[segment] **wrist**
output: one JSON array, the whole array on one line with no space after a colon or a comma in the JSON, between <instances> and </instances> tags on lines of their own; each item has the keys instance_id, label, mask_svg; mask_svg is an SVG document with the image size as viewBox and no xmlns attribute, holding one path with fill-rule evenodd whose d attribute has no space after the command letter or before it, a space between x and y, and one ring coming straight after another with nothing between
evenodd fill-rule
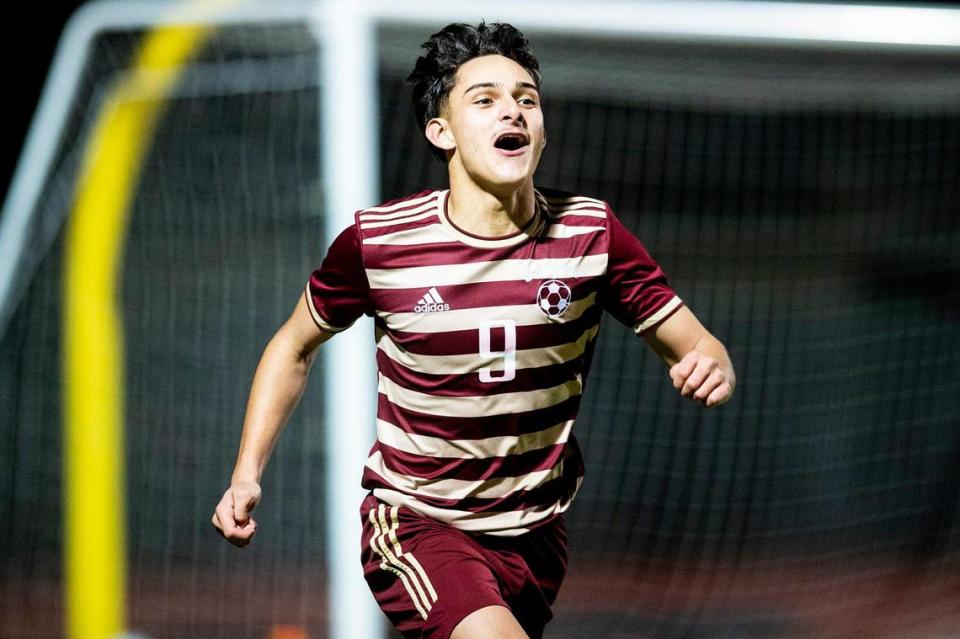
<instances>
[{"instance_id":1,"label":"wrist","mask_svg":"<svg viewBox=\"0 0 960 639\"><path fill-rule=\"evenodd\" d=\"M250 482L259 484L261 477L261 469L259 464L243 460L239 460L233 472L231 479L231 483L235 484L245 482Z\"/></svg>"}]
</instances>

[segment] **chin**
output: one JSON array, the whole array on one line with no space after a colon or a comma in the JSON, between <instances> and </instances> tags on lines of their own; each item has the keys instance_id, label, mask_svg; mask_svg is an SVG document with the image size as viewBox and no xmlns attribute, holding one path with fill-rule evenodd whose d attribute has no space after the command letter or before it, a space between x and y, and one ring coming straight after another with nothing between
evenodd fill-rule
<instances>
[{"instance_id":1,"label":"chin","mask_svg":"<svg viewBox=\"0 0 960 639\"><path fill-rule=\"evenodd\" d=\"M519 162L498 157L484 162L466 166L461 164L463 172L476 184L488 192L502 193L516 190L530 183L537 165L530 166L529 157L524 161Z\"/></svg>"},{"instance_id":2,"label":"chin","mask_svg":"<svg viewBox=\"0 0 960 639\"><path fill-rule=\"evenodd\" d=\"M501 170L495 170L490 173L491 182L504 186L521 186L531 180L532 180L536 167L525 166L521 167L517 166L512 166L508 167L497 167Z\"/></svg>"},{"instance_id":3,"label":"chin","mask_svg":"<svg viewBox=\"0 0 960 639\"><path fill-rule=\"evenodd\" d=\"M528 173L520 175L515 174L507 175L493 175L490 179L485 181L484 187L491 192L495 192L514 191L524 186L532 180L532 174Z\"/></svg>"}]
</instances>

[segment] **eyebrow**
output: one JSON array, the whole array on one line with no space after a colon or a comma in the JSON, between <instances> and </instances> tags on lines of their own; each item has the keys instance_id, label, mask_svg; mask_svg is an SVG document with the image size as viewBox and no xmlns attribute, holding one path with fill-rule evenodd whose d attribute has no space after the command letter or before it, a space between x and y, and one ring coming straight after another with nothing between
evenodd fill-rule
<instances>
[{"instance_id":1,"label":"eyebrow","mask_svg":"<svg viewBox=\"0 0 960 639\"><path fill-rule=\"evenodd\" d=\"M464 95L476 89L483 88L494 88L502 86L502 83L490 82L482 82L473 84L464 91ZM533 83L522 81L517 81L514 88L527 88L539 92L538 87Z\"/></svg>"}]
</instances>

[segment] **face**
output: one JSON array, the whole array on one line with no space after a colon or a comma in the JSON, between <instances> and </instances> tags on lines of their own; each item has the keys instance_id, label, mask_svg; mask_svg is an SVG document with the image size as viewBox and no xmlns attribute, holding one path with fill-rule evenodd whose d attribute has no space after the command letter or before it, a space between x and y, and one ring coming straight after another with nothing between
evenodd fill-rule
<instances>
[{"instance_id":1,"label":"face","mask_svg":"<svg viewBox=\"0 0 960 639\"><path fill-rule=\"evenodd\" d=\"M545 143L545 134L539 94L531 76L522 66L504 56L490 55L472 59L459 68L442 114L427 124L427 135L436 146L453 152L449 167L450 173L460 172L486 190L493 192L516 188L531 181Z\"/></svg>"}]
</instances>

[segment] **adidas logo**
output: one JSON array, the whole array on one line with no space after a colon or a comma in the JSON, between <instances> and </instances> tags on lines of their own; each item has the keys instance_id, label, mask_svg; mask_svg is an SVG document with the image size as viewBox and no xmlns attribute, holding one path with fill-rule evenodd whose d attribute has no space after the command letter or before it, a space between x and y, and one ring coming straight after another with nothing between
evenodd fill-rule
<instances>
[{"instance_id":1,"label":"adidas logo","mask_svg":"<svg viewBox=\"0 0 960 639\"><path fill-rule=\"evenodd\" d=\"M431 287L428 291L418 302L413 311L420 313L425 312L449 311L451 306L444 301L435 287Z\"/></svg>"}]
</instances>

